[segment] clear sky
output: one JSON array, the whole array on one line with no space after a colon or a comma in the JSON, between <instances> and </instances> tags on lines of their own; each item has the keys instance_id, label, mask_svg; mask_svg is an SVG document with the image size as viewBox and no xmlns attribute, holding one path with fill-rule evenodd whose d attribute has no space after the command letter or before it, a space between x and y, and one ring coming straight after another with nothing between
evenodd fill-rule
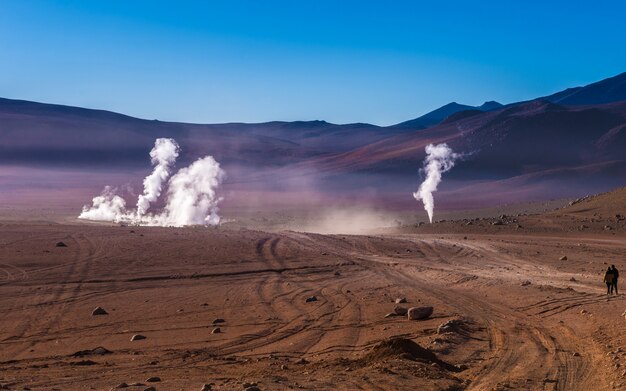
<instances>
[{"instance_id":1,"label":"clear sky","mask_svg":"<svg viewBox=\"0 0 626 391\"><path fill-rule=\"evenodd\" d=\"M213 123L237 121L300 120L322 119L337 123L366 122L385 125L405 121L452 101L475 105L491 99L506 103L546 95L567 87L586 84L626 71L626 1L395 1L257 0L189 1L83 0L69 1L1 0L0 5L0 96L5 97L106 109L150 119Z\"/></svg>"}]
</instances>

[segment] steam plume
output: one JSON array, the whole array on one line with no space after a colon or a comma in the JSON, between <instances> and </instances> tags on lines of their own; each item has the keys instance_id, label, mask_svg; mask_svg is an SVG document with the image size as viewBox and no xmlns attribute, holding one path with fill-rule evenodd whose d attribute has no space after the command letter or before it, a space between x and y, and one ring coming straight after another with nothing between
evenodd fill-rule
<instances>
[{"instance_id":1,"label":"steam plume","mask_svg":"<svg viewBox=\"0 0 626 391\"><path fill-rule=\"evenodd\" d=\"M127 210L125 200L117 195L108 185L100 195L93 198L91 206L84 206L79 218L83 219L122 222L140 225L159 226L181 226L202 224L217 225L220 221L218 203L223 199L216 196L216 191L226 175L212 155L199 159L189 166L181 169L167 181L167 195L165 207L160 213L147 213L150 204L158 199L162 192L164 181L169 177L171 168L179 154L179 145L172 139L157 139L154 147L150 153L151 160L155 167L152 173L144 179L144 193L138 197L137 210Z\"/></svg>"},{"instance_id":2,"label":"steam plume","mask_svg":"<svg viewBox=\"0 0 626 391\"><path fill-rule=\"evenodd\" d=\"M125 209L126 203L124 199L114 193L110 186L106 186L100 195L93 198L91 207L84 206L82 212L78 218L82 219L95 220L112 221L119 222L125 213Z\"/></svg>"},{"instance_id":3,"label":"steam plume","mask_svg":"<svg viewBox=\"0 0 626 391\"><path fill-rule=\"evenodd\" d=\"M453 152L446 143L436 145L430 144L426 146L425 150L427 155L425 160L423 169L426 175L425 179L417 191L413 194L414 198L418 201L422 200L429 217L430 222L432 223L434 210L434 199L432 193L436 191L438 186L442 179L442 174L453 168L455 161L460 155Z\"/></svg>"},{"instance_id":4,"label":"steam plume","mask_svg":"<svg viewBox=\"0 0 626 391\"><path fill-rule=\"evenodd\" d=\"M170 168L174 163L179 154L179 147L175 140L166 138L156 138L154 148L150 151L151 161L155 167L152 173L144 179L143 183L144 187L144 193L138 197L137 206L137 215L139 219L144 215L150 206L151 203L156 201L161 194L163 182L170 176Z\"/></svg>"}]
</instances>

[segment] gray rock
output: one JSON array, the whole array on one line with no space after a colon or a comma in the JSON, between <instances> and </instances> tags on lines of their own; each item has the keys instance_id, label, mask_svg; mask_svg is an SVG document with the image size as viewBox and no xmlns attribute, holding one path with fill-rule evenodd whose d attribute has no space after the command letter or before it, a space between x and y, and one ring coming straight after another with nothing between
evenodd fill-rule
<instances>
[{"instance_id":1,"label":"gray rock","mask_svg":"<svg viewBox=\"0 0 626 391\"><path fill-rule=\"evenodd\" d=\"M92 312L92 316L104 315L108 315L108 312L101 307L96 307Z\"/></svg>"},{"instance_id":2,"label":"gray rock","mask_svg":"<svg viewBox=\"0 0 626 391\"><path fill-rule=\"evenodd\" d=\"M393 311L394 311L395 314L402 316L406 315L408 313L408 309L404 307L399 306L395 306Z\"/></svg>"},{"instance_id":3,"label":"gray rock","mask_svg":"<svg viewBox=\"0 0 626 391\"><path fill-rule=\"evenodd\" d=\"M409 320L416 320L425 319L431 316L434 310L435 309L431 306L428 306L424 307L413 307L408 309L407 315Z\"/></svg>"},{"instance_id":4,"label":"gray rock","mask_svg":"<svg viewBox=\"0 0 626 391\"><path fill-rule=\"evenodd\" d=\"M463 327L464 323L462 320L458 319L453 319L439 325L437 329L437 333L439 334L450 333L457 333L461 331Z\"/></svg>"}]
</instances>

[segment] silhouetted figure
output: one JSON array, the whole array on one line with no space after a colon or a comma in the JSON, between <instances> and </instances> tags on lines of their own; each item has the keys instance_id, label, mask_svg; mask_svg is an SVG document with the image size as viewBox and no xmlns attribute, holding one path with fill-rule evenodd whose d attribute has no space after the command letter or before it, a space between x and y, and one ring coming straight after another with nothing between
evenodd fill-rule
<instances>
[{"instance_id":1,"label":"silhouetted figure","mask_svg":"<svg viewBox=\"0 0 626 391\"><path fill-rule=\"evenodd\" d=\"M604 282L606 283L607 287L607 295L608 295L612 294L613 290L613 285L614 275L612 269L609 267L606 272L604 278Z\"/></svg>"},{"instance_id":2,"label":"silhouetted figure","mask_svg":"<svg viewBox=\"0 0 626 391\"><path fill-rule=\"evenodd\" d=\"M611 269L613 274L613 287L616 295L618 295L618 284L619 272L616 268L615 265L611 265Z\"/></svg>"}]
</instances>

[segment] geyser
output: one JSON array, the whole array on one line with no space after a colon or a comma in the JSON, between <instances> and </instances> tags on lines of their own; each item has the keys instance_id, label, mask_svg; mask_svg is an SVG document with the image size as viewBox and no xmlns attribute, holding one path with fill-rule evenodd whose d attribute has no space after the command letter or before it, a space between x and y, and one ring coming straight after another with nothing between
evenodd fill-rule
<instances>
[{"instance_id":1,"label":"geyser","mask_svg":"<svg viewBox=\"0 0 626 391\"><path fill-rule=\"evenodd\" d=\"M158 213L148 213L149 206L158 199L162 192L164 183L170 175L171 168L179 154L180 149L177 143L172 139L160 138L155 140L155 145L150 153L152 164L155 166L151 174L144 179L144 192L138 197L136 210L128 210L124 199L116 193L110 186L106 186L101 194L93 198L91 206L85 205L79 219L121 222L139 225L158 226L219 225L218 204L223 199L217 196L216 191L226 175L218 163L212 156L207 156L196 161L189 166L181 169L168 180L167 185L165 207Z\"/></svg>"},{"instance_id":2,"label":"geyser","mask_svg":"<svg viewBox=\"0 0 626 391\"><path fill-rule=\"evenodd\" d=\"M426 177L416 192L412 196L418 201L422 201L431 223L432 223L434 210L434 199L432 193L436 191L438 186L442 179L442 174L448 171L454 167L455 161L460 155L453 152L451 148L445 143L435 145L431 144L427 145L425 149L426 153L426 157L424 164L423 171Z\"/></svg>"}]
</instances>

